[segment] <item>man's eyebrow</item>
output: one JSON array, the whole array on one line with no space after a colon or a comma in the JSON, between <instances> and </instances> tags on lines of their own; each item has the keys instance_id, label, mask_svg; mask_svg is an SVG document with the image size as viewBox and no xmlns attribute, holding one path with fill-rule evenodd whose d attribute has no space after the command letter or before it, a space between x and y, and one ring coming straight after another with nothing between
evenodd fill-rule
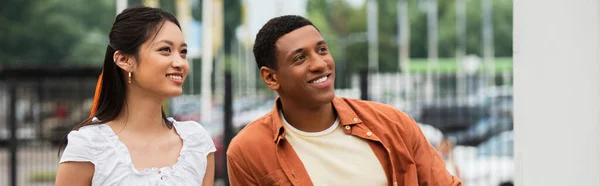
<instances>
[{"instance_id":1,"label":"man's eyebrow","mask_svg":"<svg viewBox=\"0 0 600 186\"><path fill-rule=\"evenodd\" d=\"M302 53L304 50L304 48L299 48L291 52L291 55L299 53Z\"/></svg>"},{"instance_id":2,"label":"man's eyebrow","mask_svg":"<svg viewBox=\"0 0 600 186\"><path fill-rule=\"evenodd\" d=\"M295 50L294 50L287 54L289 55L286 56L286 60L291 60L292 57L293 59L293 56L297 54L302 53L304 52L304 48L299 48Z\"/></svg>"},{"instance_id":3,"label":"man's eyebrow","mask_svg":"<svg viewBox=\"0 0 600 186\"><path fill-rule=\"evenodd\" d=\"M328 43L324 40L320 40L322 41L317 42L316 46L317 44L317 46L326 44Z\"/></svg>"}]
</instances>

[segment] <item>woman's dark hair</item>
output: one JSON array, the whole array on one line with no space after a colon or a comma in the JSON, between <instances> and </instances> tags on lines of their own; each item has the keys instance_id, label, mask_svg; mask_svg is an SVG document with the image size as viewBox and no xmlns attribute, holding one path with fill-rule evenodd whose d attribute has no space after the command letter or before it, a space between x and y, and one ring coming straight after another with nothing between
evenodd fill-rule
<instances>
[{"instance_id":1,"label":"woman's dark hair","mask_svg":"<svg viewBox=\"0 0 600 186\"><path fill-rule=\"evenodd\" d=\"M73 130L77 130L85 126L99 124L99 122L94 122L91 118L96 117L100 122L105 123L114 120L121 112L123 108L123 104L126 104L126 81L123 70L114 63L113 56L116 51L135 56L139 60L138 53L141 45L146 41L155 37L166 21L174 22L180 29L182 28L174 15L159 8L153 8L142 6L135 6L125 9L122 13L118 14L112 27L109 34L109 43L107 47L104 60L103 71L97 87L92 113L89 118L74 127ZM168 128L172 128L173 124L169 121L163 110L162 117ZM59 149L61 149L67 143L67 139L65 135Z\"/></svg>"}]
</instances>

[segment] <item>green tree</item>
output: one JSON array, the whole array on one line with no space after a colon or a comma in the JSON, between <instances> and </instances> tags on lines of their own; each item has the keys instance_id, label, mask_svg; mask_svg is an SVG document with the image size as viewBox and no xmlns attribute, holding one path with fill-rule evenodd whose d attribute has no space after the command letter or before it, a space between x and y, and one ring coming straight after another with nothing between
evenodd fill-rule
<instances>
[{"instance_id":1,"label":"green tree","mask_svg":"<svg viewBox=\"0 0 600 186\"><path fill-rule=\"evenodd\" d=\"M6 25L0 32L0 39L4 44L0 46L0 63L9 65L28 64L48 64L81 63L101 64L108 41L107 35L115 15L115 5L113 0L99 0L95 1L79 0L30 0L26 1L10 0L3 3L0 13L0 25Z\"/></svg>"},{"instance_id":2,"label":"green tree","mask_svg":"<svg viewBox=\"0 0 600 186\"><path fill-rule=\"evenodd\" d=\"M352 8L345 0L308 0L308 16L321 31L328 41L334 45L339 45L338 41L345 40L347 36L356 33L366 32L367 27L366 18L366 5L359 8ZM378 1L379 63L381 71L398 71L397 16L397 0ZM495 55L499 57L507 57L512 56L512 0L493 0L493 11ZM451 58L455 56L456 40L456 23L455 0L438 0L438 40L438 53L440 58ZM427 14L424 0L408 0L408 12L411 32L410 43L410 58L427 58ZM357 72L359 68L366 67L368 46L365 39L364 41L353 42L341 48L332 47L333 54L337 64L345 67L344 72ZM482 51L481 26L482 19L481 0L467 0L467 54L475 54L481 56Z\"/></svg>"}]
</instances>

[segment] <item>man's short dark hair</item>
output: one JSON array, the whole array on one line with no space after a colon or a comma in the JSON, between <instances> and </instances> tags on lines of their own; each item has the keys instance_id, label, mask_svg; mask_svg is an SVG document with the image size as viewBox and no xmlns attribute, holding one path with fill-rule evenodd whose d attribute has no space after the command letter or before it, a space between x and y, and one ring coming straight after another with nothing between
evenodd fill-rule
<instances>
[{"instance_id":1,"label":"man's short dark hair","mask_svg":"<svg viewBox=\"0 0 600 186\"><path fill-rule=\"evenodd\" d=\"M257 65L259 69L264 66L266 66L272 69L277 69L276 54L276 49L275 44L278 39L284 35L297 29L309 25L314 26L311 21L307 19L300 16L294 15L286 15L284 16L276 17L268 21L260 30L257 34L253 48L253 51Z\"/></svg>"}]
</instances>

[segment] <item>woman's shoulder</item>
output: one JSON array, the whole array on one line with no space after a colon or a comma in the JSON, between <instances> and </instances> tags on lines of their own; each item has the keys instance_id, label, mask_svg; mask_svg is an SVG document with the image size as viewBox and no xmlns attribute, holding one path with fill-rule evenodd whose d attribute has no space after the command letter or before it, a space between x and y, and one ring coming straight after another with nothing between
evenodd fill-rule
<instances>
[{"instance_id":1,"label":"woman's shoulder","mask_svg":"<svg viewBox=\"0 0 600 186\"><path fill-rule=\"evenodd\" d=\"M75 130L70 131L67 137L67 146L84 146L90 148L95 148L104 147L115 140L118 140L111 128L107 125L99 122L95 117L90 124L81 127Z\"/></svg>"},{"instance_id":2,"label":"woman's shoulder","mask_svg":"<svg viewBox=\"0 0 600 186\"><path fill-rule=\"evenodd\" d=\"M173 124L180 135L183 134L207 134L208 136L208 131L205 129L203 125L195 121L177 121L172 118L168 118Z\"/></svg>"},{"instance_id":3,"label":"woman's shoulder","mask_svg":"<svg viewBox=\"0 0 600 186\"><path fill-rule=\"evenodd\" d=\"M68 134L71 136L76 136L81 137L84 139L91 140L95 140L98 138L102 138L106 135L108 127L107 125L103 124L89 124L91 125L87 125L75 130L73 130Z\"/></svg>"},{"instance_id":4,"label":"woman's shoulder","mask_svg":"<svg viewBox=\"0 0 600 186\"><path fill-rule=\"evenodd\" d=\"M60 161L61 162L73 161L78 162L84 161L88 162L97 163L96 160L105 152L107 152L105 147L107 147L110 142L107 138L106 130L102 127L109 127L105 125L94 124L84 126L76 130L72 130L67 136L67 142Z\"/></svg>"},{"instance_id":5,"label":"woman's shoulder","mask_svg":"<svg viewBox=\"0 0 600 186\"><path fill-rule=\"evenodd\" d=\"M168 119L172 122L180 136L186 144L187 150L198 151L206 153L214 152L216 149L212 138L210 134L200 123L193 121L176 121L171 118Z\"/></svg>"}]
</instances>

